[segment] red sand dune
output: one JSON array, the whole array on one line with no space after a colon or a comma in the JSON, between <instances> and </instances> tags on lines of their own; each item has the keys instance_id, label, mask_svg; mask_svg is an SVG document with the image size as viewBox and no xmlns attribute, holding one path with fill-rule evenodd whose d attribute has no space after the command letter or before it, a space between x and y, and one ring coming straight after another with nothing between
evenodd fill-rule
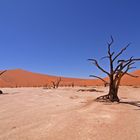
<instances>
[{"instance_id":1,"label":"red sand dune","mask_svg":"<svg viewBox=\"0 0 140 140\"><path fill-rule=\"evenodd\" d=\"M134 75L139 76L138 78L131 77L126 75L126 77L125 75L121 82L121 85L132 86L140 86L140 70L138 70L131 73Z\"/></svg>"},{"instance_id":2,"label":"red sand dune","mask_svg":"<svg viewBox=\"0 0 140 140\"><path fill-rule=\"evenodd\" d=\"M60 77L54 76L50 76L48 75L35 73L27 71L20 69L16 69L14 70L7 70L2 76L1 74L0 81L0 86L3 87L37 87L41 86L50 85L51 87L52 82L50 81L55 81ZM84 79L73 78L69 78L61 77L62 80L61 85L62 86L67 86L72 85L73 82L75 86L76 85L79 86L90 85L100 84L103 83L98 80Z\"/></svg>"},{"instance_id":3,"label":"red sand dune","mask_svg":"<svg viewBox=\"0 0 140 140\"><path fill-rule=\"evenodd\" d=\"M60 77L55 76L51 76L43 74L41 74L30 72L24 70L18 69L14 69L16 70L10 70L6 71L2 76L1 74L0 81L0 87L36 87L48 85L51 86L51 81L55 81ZM77 86L86 86L99 85L103 85L103 82L99 80L93 79L84 79L72 78L68 78L62 77L61 87L62 86L68 86L72 85L72 83ZM127 76L125 76L122 81L121 84L122 85L135 85L139 86L140 84L140 78L134 78ZM138 71L133 72L133 74L140 76L140 70L136 70Z\"/></svg>"}]
</instances>

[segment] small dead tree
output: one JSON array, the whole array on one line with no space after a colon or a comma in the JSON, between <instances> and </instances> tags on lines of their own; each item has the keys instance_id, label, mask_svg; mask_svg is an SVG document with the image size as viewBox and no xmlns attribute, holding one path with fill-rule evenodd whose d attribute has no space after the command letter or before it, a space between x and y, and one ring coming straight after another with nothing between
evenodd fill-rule
<instances>
[{"instance_id":1,"label":"small dead tree","mask_svg":"<svg viewBox=\"0 0 140 140\"><path fill-rule=\"evenodd\" d=\"M73 88L75 86L73 81L71 85Z\"/></svg>"},{"instance_id":2,"label":"small dead tree","mask_svg":"<svg viewBox=\"0 0 140 140\"><path fill-rule=\"evenodd\" d=\"M61 77L59 77L56 82L56 88L58 88L60 84L61 80L62 81Z\"/></svg>"},{"instance_id":3,"label":"small dead tree","mask_svg":"<svg viewBox=\"0 0 140 140\"><path fill-rule=\"evenodd\" d=\"M107 43L108 51L108 55L102 58L103 59L107 58L109 61L109 66L110 70L109 72L105 70L105 69L101 67L96 59L87 59L90 61L100 70L104 73L109 77L109 82L106 81L102 78L98 76L92 75L91 76L99 79L103 81L104 83L109 85L109 93L106 95L101 96L97 98L97 101L109 101L113 102L115 101L119 102L120 100L118 96L118 91L122 77L125 75L131 76L132 77L137 78L138 76L128 73L129 70L134 68L136 68L132 66L134 65L136 61L140 61L140 58L129 57L131 58L124 60L126 59L122 59L120 60L119 58L123 53L130 45L130 43L123 48L116 54L114 53L116 52L111 51L111 48L114 42L114 40L112 36L111 37L111 41Z\"/></svg>"},{"instance_id":4,"label":"small dead tree","mask_svg":"<svg viewBox=\"0 0 140 140\"><path fill-rule=\"evenodd\" d=\"M61 77L60 77L55 81L51 81L54 89L59 87L61 81L62 81Z\"/></svg>"},{"instance_id":5,"label":"small dead tree","mask_svg":"<svg viewBox=\"0 0 140 140\"><path fill-rule=\"evenodd\" d=\"M8 70L3 70L5 71L0 72L0 76L6 72ZM3 94L2 90L0 90L0 94Z\"/></svg>"},{"instance_id":6,"label":"small dead tree","mask_svg":"<svg viewBox=\"0 0 140 140\"><path fill-rule=\"evenodd\" d=\"M52 85L55 90L56 87L55 82L53 81L51 81Z\"/></svg>"}]
</instances>

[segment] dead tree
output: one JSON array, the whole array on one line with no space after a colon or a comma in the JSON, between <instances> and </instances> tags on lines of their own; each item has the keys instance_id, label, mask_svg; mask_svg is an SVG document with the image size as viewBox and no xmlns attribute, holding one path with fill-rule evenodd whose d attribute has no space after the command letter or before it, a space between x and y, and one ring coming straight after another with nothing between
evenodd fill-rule
<instances>
[{"instance_id":1,"label":"dead tree","mask_svg":"<svg viewBox=\"0 0 140 140\"><path fill-rule=\"evenodd\" d=\"M61 80L62 81L61 77L57 79L56 84L56 88L58 88L60 84Z\"/></svg>"},{"instance_id":2,"label":"dead tree","mask_svg":"<svg viewBox=\"0 0 140 140\"><path fill-rule=\"evenodd\" d=\"M8 70L3 70L5 71L0 72L0 76L6 72ZM0 94L3 94L2 90L0 90Z\"/></svg>"},{"instance_id":3,"label":"dead tree","mask_svg":"<svg viewBox=\"0 0 140 140\"><path fill-rule=\"evenodd\" d=\"M55 82L53 81L51 81L52 85L55 90L56 87Z\"/></svg>"},{"instance_id":4,"label":"dead tree","mask_svg":"<svg viewBox=\"0 0 140 140\"><path fill-rule=\"evenodd\" d=\"M54 89L59 87L61 81L62 81L61 77L59 78L55 81L51 81Z\"/></svg>"},{"instance_id":5,"label":"dead tree","mask_svg":"<svg viewBox=\"0 0 140 140\"><path fill-rule=\"evenodd\" d=\"M131 57L127 59L124 59L120 60L119 58L126 50L130 45L130 43L123 48L116 54L111 50L112 44L113 46L114 40L112 36L111 37L111 41L107 43L108 52L106 56L101 59L103 59L107 58L109 61L109 68L110 68L109 72L102 68L96 59L87 59L90 61L100 70L104 73L109 77L109 82L106 81L102 78L94 75L90 75L103 81L104 83L109 85L109 93L106 95L101 96L97 98L97 101L108 101L115 102L113 101L119 102L120 100L118 96L118 91L122 77L125 75L126 75L137 78L138 76L133 75L127 72L131 69L136 68L132 66L134 65L136 61L140 61L140 58L137 58Z\"/></svg>"},{"instance_id":6,"label":"dead tree","mask_svg":"<svg viewBox=\"0 0 140 140\"><path fill-rule=\"evenodd\" d=\"M72 82L71 86L74 87L74 82Z\"/></svg>"}]
</instances>

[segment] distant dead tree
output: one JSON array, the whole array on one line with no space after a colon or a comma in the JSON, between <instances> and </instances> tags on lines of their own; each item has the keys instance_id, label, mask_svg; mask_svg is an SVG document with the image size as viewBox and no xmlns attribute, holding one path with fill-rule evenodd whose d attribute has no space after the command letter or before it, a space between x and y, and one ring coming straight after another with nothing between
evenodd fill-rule
<instances>
[{"instance_id":1,"label":"distant dead tree","mask_svg":"<svg viewBox=\"0 0 140 140\"><path fill-rule=\"evenodd\" d=\"M62 81L61 77L60 77L55 81L51 81L54 89L59 87L61 81Z\"/></svg>"},{"instance_id":2,"label":"distant dead tree","mask_svg":"<svg viewBox=\"0 0 140 140\"><path fill-rule=\"evenodd\" d=\"M56 85L54 81L51 81L52 85L55 90L56 86Z\"/></svg>"},{"instance_id":3,"label":"distant dead tree","mask_svg":"<svg viewBox=\"0 0 140 140\"><path fill-rule=\"evenodd\" d=\"M0 72L0 76L6 72L8 70L3 70L5 71ZM4 94L3 93L0 89L0 94Z\"/></svg>"},{"instance_id":4,"label":"distant dead tree","mask_svg":"<svg viewBox=\"0 0 140 140\"><path fill-rule=\"evenodd\" d=\"M71 86L74 87L74 82L72 82Z\"/></svg>"},{"instance_id":5,"label":"distant dead tree","mask_svg":"<svg viewBox=\"0 0 140 140\"><path fill-rule=\"evenodd\" d=\"M136 68L132 66L134 65L136 61L140 61L140 58L134 58L133 56L128 59L119 59L119 58L123 53L130 45L130 43L123 48L116 54L114 53L116 52L111 51L111 48L114 42L114 40L112 36L111 37L111 41L107 43L108 51L107 56L100 58L103 59L107 58L109 61L109 66L110 70L109 72L105 70L105 69L101 67L96 59L87 59L90 61L100 70L104 73L109 77L109 82L106 81L102 78L98 76L92 75L91 76L99 79L103 81L107 86L108 83L109 87L109 93L106 95L101 96L97 98L97 101L108 101L115 102L113 101L119 102L120 100L118 96L118 91L122 77L125 75L131 76L132 77L137 78L138 76L128 73L128 71L134 68Z\"/></svg>"}]
</instances>

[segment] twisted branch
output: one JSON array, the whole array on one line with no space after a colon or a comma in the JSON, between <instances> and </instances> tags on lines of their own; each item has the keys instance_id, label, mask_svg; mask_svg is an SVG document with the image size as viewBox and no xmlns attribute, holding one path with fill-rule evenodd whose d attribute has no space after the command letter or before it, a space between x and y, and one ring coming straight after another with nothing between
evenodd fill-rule
<instances>
[{"instance_id":1,"label":"twisted branch","mask_svg":"<svg viewBox=\"0 0 140 140\"><path fill-rule=\"evenodd\" d=\"M98 76L92 75L89 76L92 77L99 79L105 83L103 84L109 84L107 81L102 78Z\"/></svg>"}]
</instances>

